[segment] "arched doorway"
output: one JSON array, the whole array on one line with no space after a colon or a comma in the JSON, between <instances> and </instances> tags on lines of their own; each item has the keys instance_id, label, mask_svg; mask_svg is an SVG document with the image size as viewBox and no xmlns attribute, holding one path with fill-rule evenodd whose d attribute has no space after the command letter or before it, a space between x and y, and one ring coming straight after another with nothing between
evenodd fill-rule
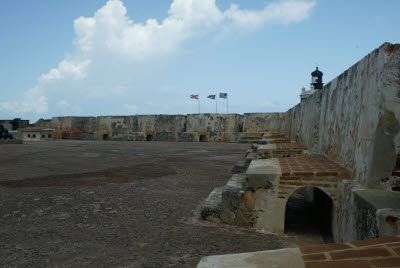
<instances>
[{"instance_id":1,"label":"arched doorway","mask_svg":"<svg viewBox=\"0 0 400 268\"><path fill-rule=\"evenodd\" d=\"M110 139L108 134L104 134L103 136L103 140L109 140Z\"/></svg>"},{"instance_id":2,"label":"arched doorway","mask_svg":"<svg viewBox=\"0 0 400 268\"><path fill-rule=\"evenodd\" d=\"M146 141L153 141L154 139L153 135L149 134L146 136Z\"/></svg>"},{"instance_id":3,"label":"arched doorway","mask_svg":"<svg viewBox=\"0 0 400 268\"><path fill-rule=\"evenodd\" d=\"M333 242L332 226L334 206L331 197L317 187L303 187L298 189L291 195L286 204L285 215L285 233L301 234L306 236L318 238L319 236L325 243Z\"/></svg>"},{"instance_id":4,"label":"arched doorway","mask_svg":"<svg viewBox=\"0 0 400 268\"><path fill-rule=\"evenodd\" d=\"M208 142L208 137L206 135L202 134L201 136L200 134L199 141L200 142Z\"/></svg>"}]
</instances>

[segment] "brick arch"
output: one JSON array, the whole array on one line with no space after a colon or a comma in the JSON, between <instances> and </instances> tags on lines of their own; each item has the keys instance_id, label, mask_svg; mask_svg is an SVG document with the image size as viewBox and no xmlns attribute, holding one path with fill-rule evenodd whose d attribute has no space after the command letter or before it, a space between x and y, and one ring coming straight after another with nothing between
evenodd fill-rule
<instances>
[{"instance_id":1,"label":"brick arch","mask_svg":"<svg viewBox=\"0 0 400 268\"><path fill-rule=\"evenodd\" d=\"M312 197L309 201L313 200L313 208L317 208L317 210L325 215L314 223L319 224L320 231L324 233L325 237L329 237L329 239L335 239L336 222L338 209L338 205L336 201L335 194L327 192L323 187L321 187L310 185L304 185L295 188L289 192L286 199L284 199L285 203L283 210L283 230L286 231L286 222L288 203L293 194L304 188L318 189L320 193L312 192ZM329 208L329 211L324 208ZM320 196L323 195L324 197ZM314 201L317 200L317 202Z\"/></svg>"},{"instance_id":2,"label":"brick arch","mask_svg":"<svg viewBox=\"0 0 400 268\"><path fill-rule=\"evenodd\" d=\"M296 188L289 190L285 198L286 202L287 202L292 195L297 191L303 188L311 187L312 188L316 188L320 190L328 196L332 201L332 203L335 203L336 199L336 196L334 194L330 193L327 192L323 187L310 185L303 185Z\"/></svg>"}]
</instances>

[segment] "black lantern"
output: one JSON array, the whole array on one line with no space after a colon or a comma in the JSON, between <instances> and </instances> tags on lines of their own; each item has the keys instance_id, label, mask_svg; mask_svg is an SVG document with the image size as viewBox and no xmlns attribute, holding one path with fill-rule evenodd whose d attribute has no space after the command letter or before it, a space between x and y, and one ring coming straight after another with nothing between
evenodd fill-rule
<instances>
[{"instance_id":1,"label":"black lantern","mask_svg":"<svg viewBox=\"0 0 400 268\"><path fill-rule=\"evenodd\" d=\"M318 90L323 88L322 78L323 74L322 72L318 70L318 67L316 67L316 70L311 73L312 78L311 83L315 90Z\"/></svg>"}]
</instances>

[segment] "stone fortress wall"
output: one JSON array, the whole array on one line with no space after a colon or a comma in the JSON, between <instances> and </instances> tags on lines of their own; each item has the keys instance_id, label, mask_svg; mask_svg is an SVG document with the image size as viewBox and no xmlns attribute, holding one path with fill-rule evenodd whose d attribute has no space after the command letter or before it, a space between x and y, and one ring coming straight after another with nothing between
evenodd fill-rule
<instances>
[{"instance_id":1,"label":"stone fortress wall","mask_svg":"<svg viewBox=\"0 0 400 268\"><path fill-rule=\"evenodd\" d=\"M312 152L325 155L352 171L356 179L360 180L363 184L373 186L390 176L396 161L396 156L400 150L400 59L399 46L385 43L326 85L323 90L317 92L285 113L213 114L165 115L104 116L92 117L55 117L50 120L39 120L34 126L48 127L56 129L55 137L61 139L71 139L144 141L148 139L155 141L199 141L203 135L203 141L218 142L237 142L244 136L267 131L283 132L289 137L306 145Z\"/></svg>"},{"instance_id":2,"label":"stone fortress wall","mask_svg":"<svg viewBox=\"0 0 400 268\"><path fill-rule=\"evenodd\" d=\"M339 194L337 202L340 209L337 219L338 233L338 241L349 241L374 237L400 231L399 221L394 221L390 230L386 230L388 216L400 219L399 199L400 179L400 44L393 45L386 42L314 94L285 113L208 114L168 115L101 116L97 117L56 117L49 120L40 120L34 125L55 128L55 138L64 139L114 140L143 141L181 141L238 142L267 131L284 133L288 137L305 145L311 153L325 155L350 171L352 180L345 180L338 183Z\"/></svg>"},{"instance_id":3,"label":"stone fortress wall","mask_svg":"<svg viewBox=\"0 0 400 268\"><path fill-rule=\"evenodd\" d=\"M352 173L353 181L339 183L341 208L339 213L340 239L346 241L369 238L381 235L386 235L383 226L388 226L387 215L395 215L396 220L400 218L399 188L400 180L400 44L393 45L386 43L372 52L325 86L323 90L317 92L285 113L285 131L286 135L304 144L314 153L325 155L348 169ZM397 221L392 224L392 230L400 231L400 226Z\"/></svg>"},{"instance_id":4,"label":"stone fortress wall","mask_svg":"<svg viewBox=\"0 0 400 268\"><path fill-rule=\"evenodd\" d=\"M286 114L286 135L301 142L316 153L326 155L337 162L354 172L354 176L364 184L374 186L381 180L390 176L396 163L396 156L400 149L400 55L399 51L400 45L393 45L385 43L326 85L323 90L318 91L309 98L289 110Z\"/></svg>"},{"instance_id":5,"label":"stone fortress wall","mask_svg":"<svg viewBox=\"0 0 400 268\"><path fill-rule=\"evenodd\" d=\"M284 113L247 113L243 115L235 114L200 114L178 115L144 115L122 116L77 117L55 117L50 120L40 120L34 125L37 127L47 127L56 129L54 137L59 139L110 140L141 141L148 139L155 141L200 141L200 136L204 137L203 141L222 142L238 142L242 136L251 133L261 133L269 130L280 131L284 126L284 122L285 118Z\"/></svg>"}]
</instances>

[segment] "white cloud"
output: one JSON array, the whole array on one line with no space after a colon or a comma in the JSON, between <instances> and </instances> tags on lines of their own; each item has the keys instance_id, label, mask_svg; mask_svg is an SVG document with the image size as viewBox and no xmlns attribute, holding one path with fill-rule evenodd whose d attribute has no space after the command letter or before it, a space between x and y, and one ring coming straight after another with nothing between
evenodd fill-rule
<instances>
[{"instance_id":1,"label":"white cloud","mask_svg":"<svg viewBox=\"0 0 400 268\"><path fill-rule=\"evenodd\" d=\"M72 107L76 111L85 113L87 98L99 100L109 99L111 103L116 94L120 98L129 91L135 91L135 95L145 94L143 89L134 87L136 80L148 75L160 60L179 52L185 41L196 36L200 36L209 32L222 32L228 29L253 30L270 23L287 24L300 22L310 16L316 1L300 0L290 0L271 3L261 10L244 10L235 5L224 11L218 8L214 0L174 0L171 5L166 18L160 22L155 19L149 19L144 23L136 23L127 16L127 11L121 0L110 0L96 12L93 17L80 17L74 21L75 36L74 41L75 49L55 68L40 76L37 85L25 93L19 101L0 103L0 109L10 114L32 113L42 116L46 113L53 114L68 107ZM125 104L122 108L132 110L137 109L141 101L137 99L135 104ZM146 64L153 67L146 68ZM147 79L154 80L154 76Z\"/></svg>"},{"instance_id":2,"label":"white cloud","mask_svg":"<svg viewBox=\"0 0 400 268\"><path fill-rule=\"evenodd\" d=\"M301 21L309 17L312 9L316 3L315 1L299 1L292 0L276 3L272 3L268 5L262 10L258 11L240 10L238 5L232 4L230 8L224 13L226 17L232 20L233 24L242 29L252 29L260 27L264 25L269 22L285 24L296 23Z\"/></svg>"},{"instance_id":3,"label":"white cloud","mask_svg":"<svg viewBox=\"0 0 400 268\"><path fill-rule=\"evenodd\" d=\"M4 102L0 103L0 109L6 110L10 114L14 115L19 114L31 113L40 114L47 112L48 106L47 98L39 87L35 86L37 87L32 88L25 92L23 96L20 101L8 102Z\"/></svg>"},{"instance_id":4,"label":"white cloud","mask_svg":"<svg viewBox=\"0 0 400 268\"><path fill-rule=\"evenodd\" d=\"M39 79L40 82L49 82L57 80L72 78L73 79L81 79L85 77L86 75L86 70L90 63L90 59L86 59L81 61L72 62L68 60L64 60L59 63L58 68L54 68L50 70L47 74L42 74L42 75Z\"/></svg>"}]
</instances>

